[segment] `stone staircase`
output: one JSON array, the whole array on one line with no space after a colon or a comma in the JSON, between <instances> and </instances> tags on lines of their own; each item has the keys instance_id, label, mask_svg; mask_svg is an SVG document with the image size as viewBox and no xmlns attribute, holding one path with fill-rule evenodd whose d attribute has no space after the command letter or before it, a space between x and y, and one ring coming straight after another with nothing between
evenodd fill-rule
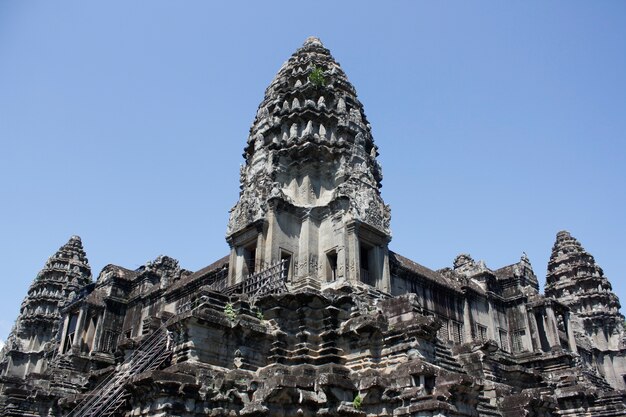
<instances>
[{"instance_id":1,"label":"stone staircase","mask_svg":"<svg viewBox=\"0 0 626 417\"><path fill-rule=\"evenodd\" d=\"M113 374L89 393L87 397L74 408L66 417L105 417L113 415L126 401L128 394L124 388L125 383L133 376L146 371L157 369L169 356L171 352L171 339L164 325L153 333L137 348L129 359L122 365L121 370Z\"/></svg>"}]
</instances>

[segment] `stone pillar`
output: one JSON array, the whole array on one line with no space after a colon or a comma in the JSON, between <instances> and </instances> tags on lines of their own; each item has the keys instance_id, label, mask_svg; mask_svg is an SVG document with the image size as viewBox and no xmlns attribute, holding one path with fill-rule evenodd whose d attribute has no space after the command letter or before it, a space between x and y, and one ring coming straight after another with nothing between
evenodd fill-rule
<instances>
[{"instance_id":1,"label":"stone pillar","mask_svg":"<svg viewBox=\"0 0 626 417\"><path fill-rule=\"evenodd\" d=\"M263 232L257 234L257 239L255 251L255 263L254 267L256 272L258 272L269 266L270 260L265 258L264 247L265 240Z\"/></svg>"},{"instance_id":2,"label":"stone pillar","mask_svg":"<svg viewBox=\"0 0 626 417\"><path fill-rule=\"evenodd\" d=\"M80 350L82 341L86 318L86 307L81 307L79 311L79 315L77 320L77 324L73 343L73 347L77 347L80 352Z\"/></svg>"},{"instance_id":3,"label":"stone pillar","mask_svg":"<svg viewBox=\"0 0 626 417\"><path fill-rule=\"evenodd\" d=\"M349 282L358 282L360 279L360 258L359 245L357 233L357 227L356 222L352 222L346 225L347 233L347 237L346 264L346 277Z\"/></svg>"},{"instance_id":4,"label":"stone pillar","mask_svg":"<svg viewBox=\"0 0 626 417\"><path fill-rule=\"evenodd\" d=\"M491 325L489 326L488 333L488 337L492 340L496 341L499 345L499 334L497 334L497 329L498 325L497 321L494 316L493 311L493 306L490 299L488 297L487 301L488 309L488 316L491 320Z\"/></svg>"},{"instance_id":5,"label":"stone pillar","mask_svg":"<svg viewBox=\"0 0 626 417\"><path fill-rule=\"evenodd\" d=\"M570 319L570 313L565 311L564 316L564 324L567 331L568 343L569 348L571 352L575 353L579 353L577 351L577 347L575 339L574 332L571 326Z\"/></svg>"},{"instance_id":6,"label":"stone pillar","mask_svg":"<svg viewBox=\"0 0 626 417\"><path fill-rule=\"evenodd\" d=\"M525 323L526 333L525 337L523 339L523 344L525 349L529 351L534 351L533 340L533 336L531 333L530 325L530 321L528 316L528 312L522 303L519 309L520 313L523 317L524 323Z\"/></svg>"},{"instance_id":7,"label":"stone pillar","mask_svg":"<svg viewBox=\"0 0 626 417\"><path fill-rule=\"evenodd\" d=\"M66 314L65 317L61 334L61 339L58 348L59 349L57 353L60 354L62 353L65 346L66 338L67 336L67 332L69 325L71 314Z\"/></svg>"},{"instance_id":8,"label":"stone pillar","mask_svg":"<svg viewBox=\"0 0 626 417\"><path fill-rule=\"evenodd\" d=\"M310 212L307 211L301 218L301 232L299 238L298 267L298 278L306 278L310 277L310 237L312 225L311 222Z\"/></svg>"},{"instance_id":9,"label":"stone pillar","mask_svg":"<svg viewBox=\"0 0 626 417\"><path fill-rule=\"evenodd\" d=\"M470 305L469 299L469 295L466 293L464 293L464 309L463 313L464 329L464 336L465 342L469 342L473 340L472 333L472 325Z\"/></svg>"},{"instance_id":10,"label":"stone pillar","mask_svg":"<svg viewBox=\"0 0 626 417\"><path fill-rule=\"evenodd\" d=\"M529 330L531 338L532 345L532 351L541 351L542 347L537 323L534 310L530 309L526 311L529 323Z\"/></svg>"},{"instance_id":11,"label":"stone pillar","mask_svg":"<svg viewBox=\"0 0 626 417\"><path fill-rule=\"evenodd\" d=\"M236 284L240 279L241 271L241 267L238 261L237 250L231 243L230 247L229 266L228 286Z\"/></svg>"},{"instance_id":12,"label":"stone pillar","mask_svg":"<svg viewBox=\"0 0 626 417\"><path fill-rule=\"evenodd\" d=\"M389 265L389 254L388 247L385 245L381 247L382 254L381 259L383 263L382 268L382 284L381 288L382 290L391 294L392 290L391 281L391 277Z\"/></svg>"},{"instance_id":13,"label":"stone pillar","mask_svg":"<svg viewBox=\"0 0 626 417\"><path fill-rule=\"evenodd\" d=\"M98 320L96 326L93 339L92 348L91 350L94 352L96 351L100 351L101 342L103 334L103 328L105 321L107 317L107 309L104 309L102 313L98 316Z\"/></svg>"},{"instance_id":14,"label":"stone pillar","mask_svg":"<svg viewBox=\"0 0 626 417\"><path fill-rule=\"evenodd\" d=\"M270 264L271 264L277 261L281 258L281 254L279 248L276 244L279 239L275 236L277 227L276 226L276 209L273 203L268 211L266 225L265 230L266 230L264 242L263 259Z\"/></svg>"},{"instance_id":15,"label":"stone pillar","mask_svg":"<svg viewBox=\"0 0 626 417\"><path fill-rule=\"evenodd\" d=\"M550 347L552 349L561 347L559 339L557 323L555 314L551 305L546 305L546 316L544 319L545 324L544 326Z\"/></svg>"}]
</instances>

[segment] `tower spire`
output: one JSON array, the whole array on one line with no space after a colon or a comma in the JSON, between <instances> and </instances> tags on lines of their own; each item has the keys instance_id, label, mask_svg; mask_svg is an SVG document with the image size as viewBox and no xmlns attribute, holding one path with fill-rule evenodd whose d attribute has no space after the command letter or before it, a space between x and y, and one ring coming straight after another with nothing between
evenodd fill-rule
<instances>
[{"instance_id":1,"label":"tower spire","mask_svg":"<svg viewBox=\"0 0 626 417\"><path fill-rule=\"evenodd\" d=\"M58 251L49 258L44 267L37 275L30 287L27 295L22 303L19 315L5 345L0 363L0 374L5 375L24 376L29 373L43 371L47 361L43 359L50 355L54 350L61 317L60 312L83 287L91 283L91 270L80 237L72 236L66 244L60 247Z\"/></svg>"},{"instance_id":2,"label":"tower spire","mask_svg":"<svg viewBox=\"0 0 626 417\"><path fill-rule=\"evenodd\" d=\"M368 250L385 247L380 254L372 257L378 260L386 251L386 245L390 238L390 209L383 201L380 194L382 171L377 159L378 152L365 113L354 88L340 66L318 38L309 37L299 49L284 63L267 89L253 122L244 152L245 164L241 169L241 189L239 200L231 211L226 238L236 252L245 257L238 264L257 263L257 267L275 261L281 252L298 260L296 273L302 276L319 276L325 274L325 257L331 256L330 264L338 257L337 276L346 276L346 269L367 271L372 261L380 271L371 275L382 279L385 261L369 259ZM328 249L321 248L318 239L319 228L338 228L340 224L356 228L371 230L371 243L354 244L347 259L353 265L342 265L340 252L346 255L347 249L339 242L341 232L334 233L338 241L327 242ZM258 242L243 242L241 235L259 236ZM266 249L267 239L275 246ZM230 265L237 265L234 254ZM248 271L234 273L240 277ZM356 255L363 248L363 256ZM254 248L254 257L249 251Z\"/></svg>"},{"instance_id":3,"label":"tower spire","mask_svg":"<svg viewBox=\"0 0 626 417\"><path fill-rule=\"evenodd\" d=\"M620 349L621 345L626 341L623 327L624 317L620 312L620 303L609 281L604 275L603 270L597 265L593 256L587 252L576 238L566 231L561 231L557 234L548 265L548 271L546 279L545 296L553 297L570 308L572 327L578 338L584 339L579 346L590 346L609 357ZM608 371L613 366L607 360L597 360L608 365ZM614 377L614 373L609 372L606 377L610 379ZM589 357L596 353L588 352Z\"/></svg>"}]
</instances>

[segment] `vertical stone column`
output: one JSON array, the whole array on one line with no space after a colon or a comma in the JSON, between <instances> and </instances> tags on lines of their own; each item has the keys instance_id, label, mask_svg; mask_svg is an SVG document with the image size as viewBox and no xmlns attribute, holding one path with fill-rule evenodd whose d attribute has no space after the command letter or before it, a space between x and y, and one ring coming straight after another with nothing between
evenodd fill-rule
<instances>
[{"instance_id":1,"label":"vertical stone column","mask_svg":"<svg viewBox=\"0 0 626 417\"><path fill-rule=\"evenodd\" d=\"M391 276L389 264L389 251L387 245L383 245L381 248L381 259L383 263L382 268L382 282L381 289L386 292L391 293L392 291L391 280Z\"/></svg>"},{"instance_id":2,"label":"vertical stone column","mask_svg":"<svg viewBox=\"0 0 626 417\"><path fill-rule=\"evenodd\" d=\"M77 324L73 343L73 347L76 347L80 351L82 341L86 318L86 307L81 307L79 311L79 315L77 320Z\"/></svg>"},{"instance_id":3,"label":"vertical stone column","mask_svg":"<svg viewBox=\"0 0 626 417\"><path fill-rule=\"evenodd\" d=\"M565 311L564 316L564 324L567 331L568 343L569 348L571 352L575 353L579 353L577 351L577 346L576 344L574 332L571 325L570 320L570 313Z\"/></svg>"},{"instance_id":4,"label":"vertical stone column","mask_svg":"<svg viewBox=\"0 0 626 417\"><path fill-rule=\"evenodd\" d=\"M264 247L265 240L263 231L257 234L257 239L255 251L255 263L254 267L256 272L258 272L269 266L270 260L265 258Z\"/></svg>"},{"instance_id":5,"label":"vertical stone column","mask_svg":"<svg viewBox=\"0 0 626 417\"><path fill-rule=\"evenodd\" d=\"M359 245L357 233L357 225L354 221L346 225L347 236L346 265L346 277L349 282L358 282L360 279L360 258Z\"/></svg>"},{"instance_id":6,"label":"vertical stone column","mask_svg":"<svg viewBox=\"0 0 626 417\"><path fill-rule=\"evenodd\" d=\"M312 228L310 212L307 211L301 218L301 232L299 238L298 265L298 279L304 279L310 277L310 242L311 228Z\"/></svg>"},{"instance_id":7,"label":"vertical stone column","mask_svg":"<svg viewBox=\"0 0 626 417\"><path fill-rule=\"evenodd\" d=\"M523 345L525 350L532 351L534 350L533 337L530 327L530 321L528 316L528 312L523 303L519 308L520 313L523 317L525 327L526 331L526 334L523 339Z\"/></svg>"},{"instance_id":8,"label":"vertical stone column","mask_svg":"<svg viewBox=\"0 0 626 417\"><path fill-rule=\"evenodd\" d=\"M229 242L230 248L229 265L228 286L232 286L238 282L238 275L240 276L240 272L239 275L237 271L241 271L241 267L238 264L238 256L236 248L233 246L232 242Z\"/></svg>"},{"instance_id":9,"label":"vertical stone column","mask_svg":"<svg viewBox=\"0 0 626 417\"><path fill-rule=\"evenodd\" d=\"M471 308L469 300L469 294L466 292L463 293L464 299L463 315L464 327L464 336L465 342L473 341L472 333L472 329Z\"/></svg>"},{"instance_id":10,"label":"vertical stone column","mask_svg":"<svg viewBox=\"0 0 626 417\"><path fill-rule=\"evenodd\" d=\"M107 317L107 309L104 309L101 315L99 315L94 334L93 342L92 347L92 351L96 352L101 350L102 339L103 335L103 328L105 321Z\"/></svg>"},{"instance_id":11,"label":"vertical stone column","mask_svg":"<svg viewBox=\"0 0 626 417\"><path fill-rule=\"evenodd\" d=\"M263 258L267 263L271 264L279 260L281 256L279 248L276 244L278 240L277 236L275 236L276 230L276 208L273 203L268 211L266 225L265 230L266 230L264 243Z\"/></svg>"},{"instance_id":12,"label":"vertical stone column","mask_svg":"<svg viewBox=\"0 0 626 417\"><path fill-rule=\"evenodd\" d=\"M499 334L497 334L497 324L498 324L495 318L494 319L493 309L493 305L491 301L491 299L487 298L488 312L488 316L491 320L491 325L489 326L488 333L488 337L492 340L497 341L499 344Z\"/></svg>"},{"instance_id":13,"label":"vertical stone column","mask_svg":"<svg viewBox=\"0 0 626 417\"><path fill-rule=\"evenodd\" d=\"M561 347L559 339L557 323L555 314L551 305L546 305L546 316L544 320L545 322L544 326L549 343L552 349Z\"/></svg>"},{"instance_id":14,"label":"vertical stone column","mask_svg":"<svg viewBox=\"0 0 626 417\"><path fill-rule=\"evenodd\" d=\"M527 314L529 325L529 329L532 345L532 351L542 350L541 342L537 323L534 310L532 309L528 309Z\"/></svg>"},{"instance_id":15,"label":"vertical stone column","mask_svg":"<svg viewBox=\"0 0 626 417\"><path fill-rule=\"evenodd\" d=\"M62 353L65 346L66 338L67 336L67 332L69 325L71 314L66 314L65 317L61 334L61 339L58 348L59 349L57 353L60 354Z\"/></svg>"}]
</instances>

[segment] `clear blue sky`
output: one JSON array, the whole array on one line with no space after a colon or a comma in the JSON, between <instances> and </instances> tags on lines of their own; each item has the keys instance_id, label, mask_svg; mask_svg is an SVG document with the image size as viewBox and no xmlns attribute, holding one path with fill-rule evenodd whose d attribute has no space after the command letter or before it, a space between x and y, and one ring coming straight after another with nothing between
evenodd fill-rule
<instances>
[{"instance_id":1,"label":"clear blue sky","mask_svg":"<svg viewBox=\"0 0 626 417\"><path fill-rule=\"evenodd\" d=\"M260 2L152 1L0 1L0 266L0 339L5 339L28 287L49 256L76 233L82 237L95 277L108 262L134 269L162 253L177 258L186 269L197 270L229 252L224 237L228 212L238 197L238 174L248 130L267 86L285 59L309 36L318 35L340 63L357 90L373 128L384 172L383 197L392 207L393 250L434 269L450 266L456 254L465 251L494 269L517 261L525 250L542 282L557 230L568 229L597 259L622 300L626 303L626 185L626 1L433 2L403 1L368 3L357 1Z\"/></svg>"}]
</instances>

